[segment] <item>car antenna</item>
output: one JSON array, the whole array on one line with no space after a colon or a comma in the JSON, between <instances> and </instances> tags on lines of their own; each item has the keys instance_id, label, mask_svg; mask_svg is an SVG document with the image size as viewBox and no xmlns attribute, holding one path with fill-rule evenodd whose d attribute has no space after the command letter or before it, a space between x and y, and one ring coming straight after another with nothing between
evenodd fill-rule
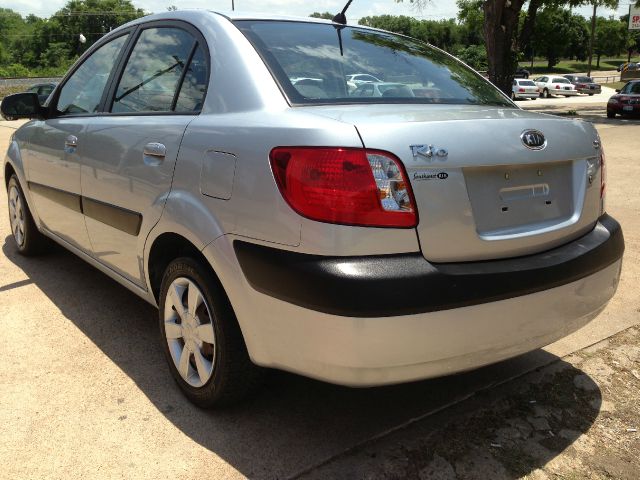
<instances>
[{"instance_id":1,"label":"car antenna","mask_svg":"<svg viewBox=\"0 0 640 480\"><path fill-rule=\"evenodd\" d=\"M346 12L353 0L349 0L344 7L341 12L337 14L333 17L332 21L339 24L346 25L347 23L346 15L345 14Z\"/></svg>"}]
</instances>

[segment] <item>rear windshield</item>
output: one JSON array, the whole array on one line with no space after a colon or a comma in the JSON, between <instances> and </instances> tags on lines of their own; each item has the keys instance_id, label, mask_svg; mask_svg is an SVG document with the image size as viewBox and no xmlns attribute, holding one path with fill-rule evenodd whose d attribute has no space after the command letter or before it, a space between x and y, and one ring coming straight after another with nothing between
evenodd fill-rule
<instances>
[{"instance_id":1,"label":"rear windshield","mask_svg":"<svg viewBox=\"0 0 640 480\"><path fill-rule=\"evenodd\" d=\"M527 80L519 80L518 83L519 85L524 86L535 86L535 84L533 81Z\"/></svg>"},{"instance_id":2,"label":"rear windshield","mask_svg":"<svg viewBox=\"0 0 640 480\"><path fill-rule=\"evenodd\" d=\"M568 79L561 77L559 78L554 78L552 79L552 83L571 83Z\"/></svg>"},{"instance_id":3,"label":"rear windshield","mask_svg":"<svg viewBox=\"0 0 640 480\"><path fill-rule=\"evenodd\" d=\"M443 52L425 44L401 36L354 27L337 27L330 24L278 21L236 21L235 23L258 51L292 104L385 103L427 103L493 105L515 108L498 90L478 74Z\"/></svg>"},{"instance_id":4,"label":"rear windshield","mask_svg":"<svg viewBox=\"0 0 640 480\"><path fill-rule=\"evenodd\" d=\"M593 83L592 79L589 77L577 77L576 80L577 82L582 83Z\"/></svg>"}]
</instances>

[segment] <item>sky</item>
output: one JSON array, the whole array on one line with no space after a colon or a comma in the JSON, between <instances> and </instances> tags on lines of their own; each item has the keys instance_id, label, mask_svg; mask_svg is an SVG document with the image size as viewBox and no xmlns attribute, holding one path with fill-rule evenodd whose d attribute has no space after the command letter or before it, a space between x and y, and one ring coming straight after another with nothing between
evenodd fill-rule
<instances>
[{"instance_id":1,"label":"sky","mask_svg":"<svg viewBox=\"0 0 640 480\"><path fill-rule=\"evenodd\" d=\"M421 19L434 19L455 18L457 14L456 0L432 0L425 10L418 12L413 10L408 0L400 4L392 0L354 0L347 13L348 20L353 23L364 16L387 14L406 15ZM317 11L321 12L328 11L336 13L341 10L347 0L235 0L236 11L257 12L305 16ZM225 11L231 9L231 0L133 0L134 5L148 12L157 12L164 11L169 5L176 5L179 9L188 8L195 8ZM64 6L67 0L2 0L2 7L11 9L23 15L34 14L41 17L47 17ZM613 15L618 16L628 13L630 0L621 0L617 11L606 9L599 10L599 15L606 16ZM587 17L591 14L591 7L582 7L574 10Z\"/></svg>"}]
</instances>

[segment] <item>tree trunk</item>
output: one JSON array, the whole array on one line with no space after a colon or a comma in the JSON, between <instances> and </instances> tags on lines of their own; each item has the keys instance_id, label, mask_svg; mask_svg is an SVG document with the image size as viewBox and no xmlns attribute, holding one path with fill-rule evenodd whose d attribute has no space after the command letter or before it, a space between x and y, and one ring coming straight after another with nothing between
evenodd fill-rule
<instances>
[{"instance_id":1,"label":"tree trunk","mask_svg":"<svg viewBox=\"0 0 640 480\"><path fill-rule=\"evenodd\" d=\"M535 22L538 10L541 6L544 0L530 0L526 16L523 23L522 29L519 35L518 44L519 48L521 49L528 45L532 50L532 46L531 44L535 26Z\"/></svg>"},{"instance_id":2,"label":"tree trunk","mask_svg":"<svg viewBox=\"0 0 640 480\"><path fill-rule=\"evenodd\" d=\"M591 21L591 32L589 44L588 67L587 72L587 76L591 76L591 72L593 52L593 48L595 36L596 18L597 4L597 0L593 0L593 15Z\"/></svg>"},{"instance_id":3,"label":"tree trunk","mask_svg":"<svg viewBox=\"0 0 640 480\"><path fill-rule=\"evenodd\" d=\"M485 20L484 25L484 33L488 62L488 72L490 81L506 94L510 94L511 86L517 63L517 33L519 16L524 0L485 0L483 7Z\"/></svg>"},{"instance_id":4,"label":"tree trunk","mask_svg":"<svg viewBox=\"0 0 640 480\"><path fill-rule=\"evenodd\" d=\"M598 53L597 56L597 62L596 66L599 70L600 66L601 53Z\"/></svg>"}]
</instances>

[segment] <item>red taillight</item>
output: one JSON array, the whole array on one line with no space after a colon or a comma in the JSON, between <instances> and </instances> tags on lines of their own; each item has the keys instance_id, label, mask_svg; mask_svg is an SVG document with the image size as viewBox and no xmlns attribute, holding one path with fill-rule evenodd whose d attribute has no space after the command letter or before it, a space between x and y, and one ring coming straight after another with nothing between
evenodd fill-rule
<instances>
[{"instance_id":1,"label":"red taillight","mask_svg":"<svg viewBox=\"0 0 640 480\"><path fill-rule=\"evenodd\" d=\"M365 226L410 228L417 226L417 213L412 192L401 162L388 152L351 148L319 147L277 147L270 152L270 161L276 182L285 200L296 212L310 219L330 223Z\"/></svg>"},{"instance_id":2,"label":"red taillight","mask_svg":"<svg viewBox=\"0 0 640 480\"><path fill-rule=\"evenodd\" d=\"M560 89L561 88L560 85L555 85L555 89Z\"/></svg>"},{"instance_id":3,"label":"red taillight","mask_svg":"<svg viewBox=\"0 0 640 480\"><path fill-rule=\"evenodd\" d=\"M521 92L525 92L525 89L521 87L518 91Z\"/></svg>"}]
</instances>

